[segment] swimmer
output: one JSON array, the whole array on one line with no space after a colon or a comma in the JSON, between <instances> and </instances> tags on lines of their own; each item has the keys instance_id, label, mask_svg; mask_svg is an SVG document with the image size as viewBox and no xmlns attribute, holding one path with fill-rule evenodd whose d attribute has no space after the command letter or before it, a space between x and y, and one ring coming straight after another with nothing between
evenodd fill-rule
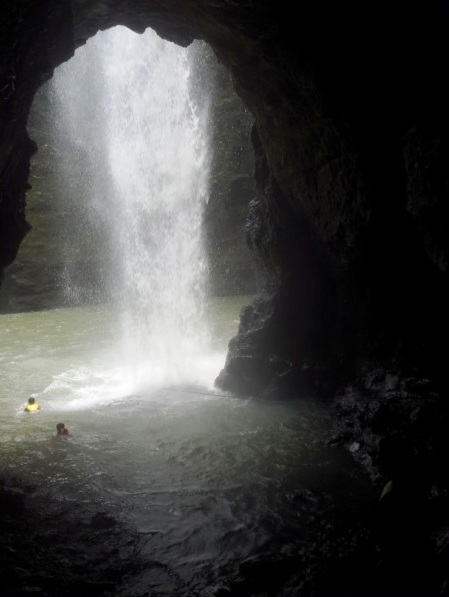
<instances>
[{"instance_id":1,"label":"swimmer","mask_svg":"<svg viewBox=\"0 0 449 597\"><path fill-rule=\"evenodd\" d=\"M71 434L65 424L61 422L56 425L57 432L57 436L64 437L66 438L71 437Z\"/></svg>"},{"instance_id":2,"label":"swimmer","mask_svg":"<svg viewBox=\"0 0 449 597\"><path fill-rule=\"evenodd\" d=\"M25 412L35 412L40 409L39 405L36 403L34 398L32 397L30 397L24 409Z\"/></svg>"}]
</instances>

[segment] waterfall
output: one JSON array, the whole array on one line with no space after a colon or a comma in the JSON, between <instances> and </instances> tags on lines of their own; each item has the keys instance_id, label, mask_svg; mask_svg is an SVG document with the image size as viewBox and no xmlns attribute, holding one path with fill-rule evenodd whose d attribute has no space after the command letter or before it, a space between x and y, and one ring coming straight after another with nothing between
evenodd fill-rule
<instances>
[{"instance_id":1,"label":"waterfall","mask_svg":"<svg viewBox=\"0 0 449 597\"><path fill-rule=\"evenodd\" d=\"M208 342L205 293L207 263L203 247L201 227L203 208L208 198L209 150L207 135L207 99L198 95L192 82L192 70L198 57L198 45L185 49L163 40L150 30L139 36L122 26L98 34L77 51L71 60L56 69L51 84L55 114L55 138L59 139L62 176L73 181L77 196L73 198L74 204L87 205L88 218L99 242L93 245L104 270L102 283L117 306L123 325L123 359L136 384L196 383ZM80 237L88 236L85 229L80 231Z\"/></svg>"}]
</instances>

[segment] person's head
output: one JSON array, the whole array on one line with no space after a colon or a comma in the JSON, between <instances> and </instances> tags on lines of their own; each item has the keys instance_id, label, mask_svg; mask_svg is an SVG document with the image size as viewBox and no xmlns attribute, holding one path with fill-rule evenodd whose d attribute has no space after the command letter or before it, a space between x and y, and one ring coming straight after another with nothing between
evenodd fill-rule
<instances>
[{"instance_id":1,"label":"person's head","mask_svg":"<svg viewBox=\"0 0 449 597\"><path fill-rule=\"evenodd\" d=\"M31 405L35 403L35 399L32 397L31 396L28 400L28 403Z\"/></svg>"},{"instance_id":2,"label":"person's head","mask_svg":"<svg viewBox=\"0 0 449 597\"><path fill-rule=\"evenodd\" d=\"M65 427L65 424L61 422L56 425L56 430L57 428L58 433L62 431Z\"/></svg>"}]
</instances>

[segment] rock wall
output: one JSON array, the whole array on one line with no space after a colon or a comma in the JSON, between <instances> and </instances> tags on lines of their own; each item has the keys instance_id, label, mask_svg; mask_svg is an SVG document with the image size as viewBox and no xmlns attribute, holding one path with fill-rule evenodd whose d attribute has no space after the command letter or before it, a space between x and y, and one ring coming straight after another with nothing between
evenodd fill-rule
<instances>
[{"instance_id":1,"label":"rock wall","mask_svg":"<svg viewBox=\"0 0 449 597\"><path fill-rule=\"evenodd\" d=\"M444 176L440 165L444 151L442 134L441 73L441 40L436 7L397 6L384 21L383 9L340 5L337 10L308 7L292 27L284 22L264 39L264 52L251 48L251 60L238 64L235 74L242 95L255 115L261 167L258 176L258 205L253 206L265 225L255 234L265 264L270 266L276 298L273 326L280 341L265 343L248 340L256 327L253 322L242 327L219 383L238 390L245 361L258 370L271 369L270 379L295 379L294 387L304 379L306 390L321 382L323 367L342 376L353 375L360 361L380 359L384 364L433 377L441 364L440 355L443 298L446 281L447 240L442 230L437 231L436 218L420 225L409 208L414 202L409 193L422 197L423 184L434 215L447 209L442 193ZM414 144L414 166L407 162L410 142L419 143L425 138L424 146ZM310 379L310 359L317 368L316 379ZM375 40L382 30L382 46ZM416 175L412 183L407 177L413 171ZM269 53L273 43L278 51Z\"/></svg>"},{"instance_id":2,"label":"rock wall","mask_svg":"<svg viewBox=\"0 0 449 597\"><path fill-rule=\"evenodd\" d=\"M73 26L72 13L68 3L62 3L49 6L31 2L17 2L10 0L4 4L4 17L1 21L2 58L1 77L1 111L2 115L0 144L1 158L2 194L1 199L0 242L1 268L10 264L14 261L21 242L29 229L25 216L25 201L30 157L36 150L36 146L29 138L26 131L27 119L34 95L42 83L48 80L56 66L70 57L73 52Z\"/></svg>"},{"instance_id":3,"label":"rock wall","mask_svg":"<svg viewBox=\"0 0 449 597\"><path fill-rule=\"evenodd\" d=\"M210 109L210 119L212 158L209 202L205 210L204 230L209 264L210 290L213 295L253 294L258 286L258 278L253 256L246 243L245 232L248 204L256 195L254 180L254 159L250 137L253 119L234 90L230 73L217 59L209 47L202 59L202 68L207 68ZM204 71L202 78L198 77L200 86L204 77Z\"/></svg>"},{"instance_id":4,"label":"rock wall","mask_svg":"<svg viewBox=\"0 0 449 597\"><path fill-rule=\"evenodd\" d=\"M0 312L21 312L101 302L107 300L107 285L103 275L108 255L102 222L93 217L79 172L74 163L83 165L83 172L88 173L91 166L87 155L82 155L80 148L68 147L67 140L61 144L55 134L53 98L49 86L44 84L37 92L28 119L27 132L39 148L32 158L27 193L27 220L32 226L20 247L16 260L6 269L0 293Z\"/></svg>"}]
</instances>

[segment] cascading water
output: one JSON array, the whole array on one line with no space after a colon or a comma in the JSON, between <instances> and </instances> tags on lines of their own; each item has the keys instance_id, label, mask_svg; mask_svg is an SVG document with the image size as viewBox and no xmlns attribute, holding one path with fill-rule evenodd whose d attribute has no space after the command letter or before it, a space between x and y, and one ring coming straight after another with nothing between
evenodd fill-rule
<instances>
[{"instance_id":1,"label":"cascading water","mask_svg":"<svg viewBox=\"0 0 449 597\"><path fill-rule=\"evenodd\" d=\"M84 196L89 205L92 220L101 220L107 233L104 248L107 285L123 316L125 362L130 363L135 390L146 384L200 383L208 341L205 302L206 257L203 250L201 227L203 207L208 198L209 150L207 140L207 100L195 96L191 74L194 60L198 58L198 46L186 49L162 40L150 29L140 36L121 26L98 34L77 51L73 59L56 70L52 82L59 123L58 137L72 146L68 168L78 167ZM77 154L84 154L83 161L75 165Z\"/></svg>"}]
</instances>

